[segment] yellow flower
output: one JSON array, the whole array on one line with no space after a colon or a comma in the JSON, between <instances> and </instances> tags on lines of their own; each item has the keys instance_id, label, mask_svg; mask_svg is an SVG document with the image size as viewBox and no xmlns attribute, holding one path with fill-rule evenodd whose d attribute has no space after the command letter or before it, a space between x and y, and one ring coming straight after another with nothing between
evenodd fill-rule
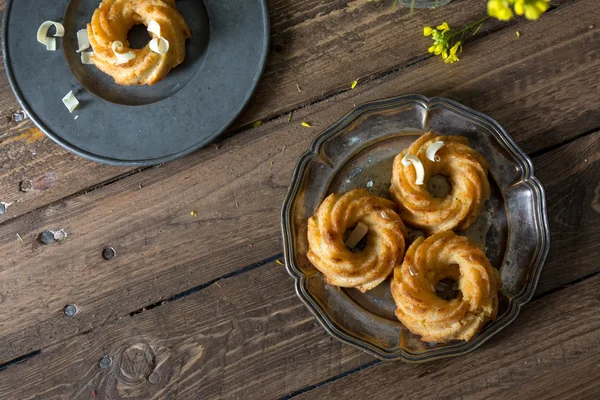
<instances>
[{"instance_id":1,"label":"yellow flower","mask_svg":"<svg viewBox=\"0 0 600 400\"><path fill-rule=\"evenodd\" d=\"M428 50L429 53L434 53L436 48L436 45L433 45L429 47Z\"/></svg>"},{"instance_id":2,"label":"yellow flower","mask_svg":"<svg viewBox=\"0 0 600 400\"><path fill-rule=\"evenodd\" d=\"M511 19L514 15L514 14L510 7L510 3L516 0L488 0L488 14L491 16L503 21L507 21Z\"/></svg>"},{"instance_id":3,"label":"yellow flower","mask_svg":"<svg viewBox=\"0 0 600 400\"><path fill-rule=\"evenodd\" d=\"M437 26L436 28L443 33L445 33L450 30L450 28L447 22L443 22L442 24Z\"/></svg>"},{"instance_id":4,"label":"yellow flower","mask_svg":"<svg viewBox=\"0 0 600 400\"><path fill-rule=\"evenodd\" d=\"M526 18L532 20L538 19L549 7L549 0L515 0L514 10L517 15L525 15Z\"/></svg>"},{"instance_id":5,"label":"yellow flower","mask_svg":"<svg viewBox=\"0 0 600 400\"><path fill-rule=\"evenodd\" d=\"M436 47L435 45L434 54L437 55L441 54L444 50L444 44L438 44Z\"/></svg>"},{"instance_id":6,"label":"yellow flower","mask_svg":"<svg viewBox=\"0 0 600 400\"><path fill-rule=\"evenodd\" d=\"M433 31L433 30L434 29L429 26L425 26L424 29L424 36L428 36L432 35Z\"/></svg>"},{"instance_id":7,"label":"yellow flower","mask_svg":"<svg viewBox=\"0 0 600 400\"><path fill-rule=\"evenodd\" d=\"M459 61L459 59L456 54L460 47L461 43L460 41L457 41L450 50L450 53L445 56L444 59L445 63L453 63L457 61Z\"/></svg>"}]
</instances>

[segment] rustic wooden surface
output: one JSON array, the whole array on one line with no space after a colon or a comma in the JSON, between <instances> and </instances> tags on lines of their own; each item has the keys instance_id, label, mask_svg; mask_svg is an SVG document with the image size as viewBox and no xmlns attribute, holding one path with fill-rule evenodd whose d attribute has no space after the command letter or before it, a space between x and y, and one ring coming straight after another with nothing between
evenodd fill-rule
<instances>
[{"instance_id":1,"label":"rustic wooden surface","mask_svg":"<svg viewBox=\"0 0 600 400\"><path fill-rule=\"evenodd\" d=\"M128 169L98 165L69 154L42 136L29 121L17 123L10 118L19 109L4 75L0 74L0 167L0 201L13 203L0 220L0 398L195 398L360 397L360 393L390 397L405 392L405 398L528 398L553 397L598 398L600 369L598 342L600 219L600 13L595 0L553 1L554 8L538 21L516 20L507 24L491 23L470 39L460 62L449 67L423 51L428 45L421 26L446 20L457 27L485 13L483 0L460 0L435 10L416 11L412 17L403 9L391 10L390 2L368 3L364 1L270 0L273 35L269 67L249 108L223 140L184 159L154 168ZM291 280L276 260L282 256L278 214L296 160L316 135L359 103L405 93L446 96L487 113L502 123L533 160L537 175L546 185L552 241L551 251L533 303L527 306L517 322L481 349L465 357L419 365L381 362L328 336L296 297ZM65 242L44 246L36 240L42 231L61 229L69 233ZM105 247L115 247L118 257L108 262L101 257ZM74 303L79 313L73 318L65 317L63 307ZM100 368L102 357L111 357L110 368ZM248 129L250 121L263 120L261 127ZM300 121L309 121L314 128L302 128ZM355 90L348 88L355 78L360 82Z\"/></svg>"}]
</instances>

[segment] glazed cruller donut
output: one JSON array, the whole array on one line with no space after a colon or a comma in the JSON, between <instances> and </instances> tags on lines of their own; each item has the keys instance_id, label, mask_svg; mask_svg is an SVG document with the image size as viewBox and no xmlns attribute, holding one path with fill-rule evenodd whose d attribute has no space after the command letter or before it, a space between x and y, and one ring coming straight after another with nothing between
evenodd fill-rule
<instances>
[{"instance_id":1,"label":"glazed cruller donut","mask_svg":"<svg viewBox=\"0 0 600 400\"><path fill-rule=\"evenodd\" d=\"M390 192L392 197L400 207L400 215L405 223L421 229L429 234L455 229L462 231L467 229L477 218L490 194L490 187L487 175L488 165L484 158L469 146L468 138L458 136L438 136L430 132L418 139L394 159ZM437 174L448 177L452 186L450 193L441 198L436 198L428 191L427 180ZM422 166L423 182L418 182L417 165L407 163L405 157L416 157ZM427 152L436 142L440 142L435 156L434 161L427 158Z\"/></svg>"},{"instance_id":2,"label":"glazed cruller donut","mask_svg":"<svg viewBox=\"0 0 600 400\"><path fill-rule=\"evenodd\" d=\"M176 8L175 0L103 0L94 13L91 22L87 27L88 37L94 52L91 60L100 70L113 77L116 83L122 85L152 85L163 79L171 69L182 63L185 58L185 40L191 37L191 32L185 20ZM127 34L132 27L138 24L150 25L153 20L160 26L161 37L169 42L167 53L162 54L152 51L149 44L141 49L130 49L127 39ZM113 45L120 42L123 46L116 46L119 54L132 54L136 56L126 62L122 63L118 60ZM152 38L159 39L154 32Z\"/></svg>"},{"instance_id":3,"label":"glazed cruller donut","mask_svg":"<svg viewBox=\"0 0 600 400\"><path fill-rule=\"evenodd\" d=\"M354 287L363 292L372 289L387 278L395 266L401 263L405 248L406 230L402 221L394 210L395 205L392 201L371 195L366 189L356 189L342 195L331 194L322 203L315 214L308 221L308 234L309 250L307 255L312 264L323 273L329 284L342 287ZM366 238L366 246L362 251L354 252L347 248L344 241L345 232L360 223L366 225L368 232Z\"/></svg>"},{"instance_id":4,"label":"glazed cruller donut","mask_svg":"<svg viewBox=\"0 0 600 400\"><path fill-rule=\"evenodd\" d=\"M498 291L501 285L500 274L491 265L484 253L469 239L447 231L432 236L426 239L420 237L408 248L402 265L395 268L391 286L392 294L397 307L396 316L410 331L421 336L424 341L433 342L446 342L452 340L462 340L469 341L483 326L487 321L495 319L498 311ZM437 296L435 286L439 281L450 277L457 282L460 292L458 297L449 301L444 300Z\"/></svg>"}]
</instances>

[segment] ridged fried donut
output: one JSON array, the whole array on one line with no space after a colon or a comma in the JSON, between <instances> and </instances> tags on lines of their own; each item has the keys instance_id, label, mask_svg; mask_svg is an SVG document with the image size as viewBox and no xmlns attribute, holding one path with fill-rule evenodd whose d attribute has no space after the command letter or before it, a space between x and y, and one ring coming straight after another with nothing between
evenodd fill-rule
<instances>
[{"instance_id":1,"label":"ridged fried donut","mask_svg":"<svg viewBox=\"0 0 600 400\"><path fill-rule=\"evenodd\" d=\"M454 229L465 230L476 220L490 194L490 187L488 179L488 165L484 158L469 146L468 138L457 136L438 136L431 131L418 139L394 159L390 192L392 197L400 207L400 215L405 223L421 229L430 234ZM426 184L428 179L439 174L448 177L452 186L450 193L442 198L436 198L429 192ZM416 155L421 161L425 172L425 185L416 185L416 173L413 165L404 166L402 160L406 154ZM425 157L428 146L437 141L442 141L446 144L437 152L440 162L433 162Z\"/></svg>"},{"instance_id":2,"label":"ridged fried donut","mask_svg":"<svg viewBox=\"0 0 600 400\"><path fill-rule=\"evenodd\" d=\"M486 322L496 318L498 307L498 291L501 285L500 274L491 265L484 253L468 238L456 235L451 231L436 234L426 239L420 237L408 248L402 265L395 268L391 286L392 293L397 307L396 316L410 331L421 336L425 342L445 342L453 340L462 340L469 341L483 326ZM457 298L447 301L437 296L435 286L440 279L453 278L458 284L460 292Z\"/></svg>"},{"instance_id":3,"label":"ridged fried donut","mask_svg":"<svg viewBox=\"0 0 600 400\"><path fill-rule=\"evenodd\" d=\"M366 189L356 189L342 195L332 194L325 199L316 212L308 221L308 234L309 250L307 255L312 264L323 273L329 284L342 287L354 287L364 292L373 288L386 279L395 267L401 263L405 248L406 229L401 219L394 210L395 205L392 201L371 195ZM344 241L344 233L360 222L367 224L366 246L363 251L353 252L346 247Z\"/></svg>"},{"instance_id":4,"label":"ridged fried donut","mask_svg":"<svg viewBox=\"0 0 600 400\"><path fill-rule=\"evenodd\" d=\"M183 62L185 58L185 40L192 37L188 24L176 8L175 0L103 0L94 13L92 19L87 28L90 43L94 53L91 59L100 70L113 77L116 83L124 86L135 85L155 84L164 78L170 70ZM161 26L161 36L169 42L169 51L163 55L153 52L148 45L140 49L131 49L127 40L128 31L134 26L140 24L148 25L153 19ZM123 54L131 51L135 54L135 58L124 64L116 65L116 57L111 46L116 40L123 43ZM153 38L157 37L152 33Z\"/></svg>"}]
</instances>

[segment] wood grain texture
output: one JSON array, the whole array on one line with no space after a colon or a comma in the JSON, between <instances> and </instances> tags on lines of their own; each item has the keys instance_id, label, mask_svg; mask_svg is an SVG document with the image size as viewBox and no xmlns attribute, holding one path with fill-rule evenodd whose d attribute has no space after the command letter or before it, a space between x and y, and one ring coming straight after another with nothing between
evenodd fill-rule
<instances>
[{"instance_id":1,"label":"wood grain texture","mask_svg":"<svg viewBox=\"0 0 600 400\"><path fill-rule=\"evenodd\" d=\"M418 11L410 18L406 9L400 8L393 11L390 0L370 4L363 0L302 0L274 0L269 2L272 27L272 49L267 68L255 95L248 108L234 125L232 131L254 121L267 119L316 100L325 95L350 86L354 79L367 79L374 74L402 66L424 56L429 40L422 37L422 26L429 21L447 20L460 26L484 13L485 5L479 0L463 0L461 4L454 4L435 10ZM4 94L0 99L0 201L13 204L0 219L0 223L73 194L120 177L132 169L107 166L87 161L68 152L43 136L28 141L35 129L31 121L16 123L10 117L20 108L11 91L2 64L0 74L0 93ZM46 178L49 174L53 177L51 184L25 192L20 191L20 182ZM495 29L500 24L487 24L479 34ZM196 153L190 157L201 163L206 153ZM296 90L296 82L300 85L301 91Z\"/></svg>"},{"instance_id":2,"label":"wood grain texture","mask_svg":"<svg viewBox=\"0 0 600 400\"><path fill-rule=\"evenodd\" d=\"M298 390L317 377L340 374L348 368L372 360L369 356L328 336L296 296L291 279L282 267L275 262L242 275L219 281L201 292L131 317L126 317L85 335L81 335L45 350L40 356L21 364L11 366L0 372L0 398L87 399L92 399L95 391L98 399L120 398L161 399L255 398L259 393L271 398ZM103 356L112 357L112 367L101 369L99 363Z\"/></svg>"},{"instance_id":3,"label":"wood grain texture","mask_svg":"<svg viewBox=\"0 0 600 400\"><path fill-rule=\"evenodd\" d=\"M297 397L299 399L347 399L362 398L356 393L369 393L373 398L480 399L570 399L597 398L600 393L600 339L598 335L600 328L600 298L597 288L600 283L600 275L534 302L526 307L515 323L485 344L482 348L468 355L454 359L433 362L416 366L393 363L383 363L348 376Z\"/></svg>"},{"instance_id":4,"label":"wood grain texture","mask_svg":"<svg viewBox=\"0 0 600 400\"><path fill-rule=\"evenodd\" d=\"M131 317L126 317L43 350L41 355L0 371L0 398L39 399L87 398L200 399L226 398L230 399L275 398L300 391L319 382L340 376L357 367L372 364L372 357L328 336L296 297L291 280L280 265L272 263L247 273L217 282L201 292ZM512 325L471 354L451 359L422 364L387 363L374 366L308 393L309 398L363 398L367 392L375 398L459 398L536 398L547 386L557 398L581 398L582 394L599 393L600 353L598 333L600 326L600 300L597 289L600 280L597 276L544 297L528 305ZM108 357L113 364L104 370L99 365L103 357Z\"/></svg>"},{"instance_id":5,"label":"wood grain texture","mask_svg":"<svg viewBox=\"0 0 600 400\"><path fill-rule=\"evenodd\" d=\"M1 271L0 336L5 346L0 347L0 363L46 346L231 272L280 252L279 212L294 162L322 127L329 125L358 103L392 95L401 91L440 93L455 98L470 98L467 94L480 93L469 102L477 102L479 110L503 116L499 119L530 152L575 136L593 125L600 125L600 116L588 111L597 94L593 89L600 67L597 51L598 29L588 28L596 10L594 0L573 3L535 23L523 22L518 29L531 40L516 41L512 35L492 35L471 46L472 54L481 54L481 62L459 63L445 69L436 58L299 111L292 125L282 118L226 140L219 149L209 148L198 157L190 157L159 168L153 168L95 191L60 202L0 225L0 254L4 254ZM517 75L511 80L500 80L506 73L505 64L523 70L553 63L557 52L566 56L557 62L564 65L549 70L543 79L533 79L529 74ZM69 235L65 242L43 246L36 240L41 231L65 229ZM66 304L76 304L81 311L77 319L67 319L61 311ZM565 123L564 107L583 113L578 123ZM116 247L118 258L109 262L102 260L101 253L105 246ZM583 226L586 233L593 231L595 218L572 222ZM598 182L597 170L588 164L586 182ZM538 173L549 186L557 177L556 168L550 174ZM595 268L575 266L574 275L582 276ZM307 130L298 124L303 120L312 122L315 128ZM562 126L562 136L551 133L554 125ZM560 96L548 96L561 84ZM541 124L537 115L543 112L547 124ZM524 93L530 93L535 102L529 104ZM544 32L545 44L541 43L537 32ZM490 81L502 86L502 91L490 86ZM564 283L557 278L548 287ZM533 55L519 61L523 52ZM564 30L551 29L560 22ZM501 55L488 49L504 49ZM562 186L553 188L562 194Z\"/></svg>"},{"instance_id":6,"label":"wood grain texture","mask_svg":"<svg viewBox=\"0 0 600 400\"><path fill-rule=\"evenodd\" d=\"M548 208L548 214L551 231L550 251L548 256L554 280L564 282L572 281L580 277L595 273L600 270L598 259L600 252L600 131L561 147L535 159L536 175L545 182ZM542 279L538 288L538 293L543 293L555 287L551 279Z\"/></svg>"}]
</instances>

